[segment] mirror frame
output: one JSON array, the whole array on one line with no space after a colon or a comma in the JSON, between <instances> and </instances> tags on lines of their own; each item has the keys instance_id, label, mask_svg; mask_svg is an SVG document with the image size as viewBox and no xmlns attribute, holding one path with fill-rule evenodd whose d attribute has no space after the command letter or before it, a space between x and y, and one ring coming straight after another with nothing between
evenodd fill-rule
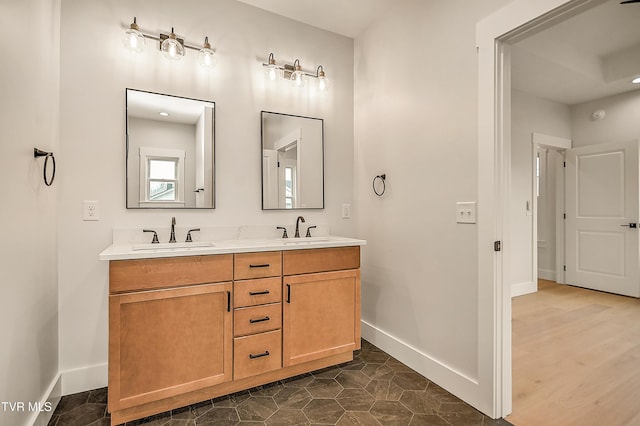
<instances>
[{"instance_id":1,"label":"mirror frame","mask_svg":"<svg viewBox=\"0 0 640 426\"><path fill-rule=\"evenodd\" d=\"M325 207L325 146L324 137L324 119L320 118L268 111L262 110L260 116L261 135L260 142L260 157L261 171L260 175L261 185L261 207L263 211L285 211L308 210L323 210ZM321 126L321 142L322 156L321 160L322 178L322 205L319 207L295 207L290 209L286 208L265 208L264 201L264 163L263 159L264 155L264 118L265 114L269 114L314 120L319 121Z\"/></svg>"},{"instance_id":2,"label":"mirror frame","mask_svg":"<svg viewBox=\"0 0 640 426\"><path fill-rule=\"evenodd\" d=\"M216 150L216 105L215 101L206 100L143 90L131 88L125 88L125 208L128 210L212 210L216 208ZM212 137L213 141L211 149L212 161L212 203L211 207L172 207L162 206L160 207L146 206L129 207L129 147L130 149L129 132L128 97L129 91L139 92L154 95L164 96L213 104L213 116Z\"/></svg>"}]
</instances>

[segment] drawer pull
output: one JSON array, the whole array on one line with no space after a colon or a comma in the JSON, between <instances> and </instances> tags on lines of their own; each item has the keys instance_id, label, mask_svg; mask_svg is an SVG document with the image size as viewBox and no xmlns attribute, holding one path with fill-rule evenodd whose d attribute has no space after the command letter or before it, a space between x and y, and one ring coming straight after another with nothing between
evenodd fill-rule
<instances>
[{"instance_id":1,"label":"drawer pull","mask_svg":"<svg viewBox=\"0 0 640 426\"><path fill-rule=\"evenodd\" d=\"M287 290L287 297L286 301L287 303L291 303L291 288L290 284L286 284Z\"/></svg>"},{"instance_id":2,"label":"drawer pull","mask_svg":"<svg viewBox=\"0 0 640 426\"><path fill-rule=\"evenodd\" d=\"M250 264L249 267L252 268L266 268L270 267L270 264L266 263L268 264Z\"/></svg>"},{"instance_id":3,"label":"drawer pull","mask_svg":"<svg viewBox=\"0 0 640 426\"><path fill-rule=\"evenodd\" d=\"M249 292L249 295L252 296L259 295L263 295L270 294L270 291L268 290L263 290L265 291L253 292Z\"/></svg>"},{"instance_id":4,"label":"drawer pull","mask_svg":"<svg viewBox=\"0 0 640 426\"><path fill-rule=\"evenodd\" d=\"M256 323L267 321L271 320L269 316L265 316L264 318L256 319L250 319L249 321L251 324Z\"/></svg>"},{"instance_id":5,"label":"drawer pull","mask_svg":"<svg viewBox=\"0 0 640 426\"><path fill-rule=\"evenodd\" d=\"M269 351L265 351L264 353L253 355L255 354L249 354L249 358L252 359L260 358L263 357L268 356L270 355Z\"/></svg>"},{"instance_id":6,"label":"drawer pull","mask_svg":"<svg viewBox=\"0 0 640 426\"><path fill-rule=\"evenodd\" d=\"M229 291L227 291L227 312L230 312L231 310L231 292Z\"/></svg>"}]
</instances>

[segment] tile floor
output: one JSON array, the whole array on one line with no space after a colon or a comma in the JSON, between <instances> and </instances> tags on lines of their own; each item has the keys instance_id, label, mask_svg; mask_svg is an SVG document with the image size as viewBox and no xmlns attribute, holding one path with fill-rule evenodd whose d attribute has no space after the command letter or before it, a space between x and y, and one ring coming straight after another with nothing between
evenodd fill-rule
<instances>
[{"instance_id":1,"label":"tile floor","mask_svg":"<svg viewBox=\"0 0 640 426\"><path fill-rule=\"evenodd\" d=\"M503 419L492 420L363 339L362 349L354 354L354 360L348 363L295 377L234 394L218 398L132 422L126 425L180 426L211 425L221 426L232 425L295 425L324 424L344 426L353 425L373 426L418 425L456 426L461 425L511 425ZM110 426L110 419L107 410L107 388L95 390L63 397L55 411L49 426Z\"/></svg>"}]
</instances>

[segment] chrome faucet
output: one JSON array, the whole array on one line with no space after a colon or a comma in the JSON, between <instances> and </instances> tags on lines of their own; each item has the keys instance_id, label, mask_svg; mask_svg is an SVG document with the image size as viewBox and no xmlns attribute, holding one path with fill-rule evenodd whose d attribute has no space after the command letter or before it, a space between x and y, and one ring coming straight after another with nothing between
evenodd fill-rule
<instances>
[{"instance_id":1,"label":"chrome faucet","mask_svg":"<svg viewBox=\"0 0 640 426\"><path fill-rule=\"evenodd\" d=\"M299 228L299 224L300 222L304 223L305 221L305 220L302 216L298 216L298 217L296 221L295 235L294 236L295 238L299 238L300 237Z\"/></svg>"},{"instance_id":2,"label":"chrome faucet","mask_svg":"<svg viewBox=\"0 0 640 426\"><path fill-rule=\"evenodd\" d=\"M175 217L172 217L171 224L171 230L169 243L176 243L175 230L175 226L176 222Z\"/></svg>"}]
</instances>

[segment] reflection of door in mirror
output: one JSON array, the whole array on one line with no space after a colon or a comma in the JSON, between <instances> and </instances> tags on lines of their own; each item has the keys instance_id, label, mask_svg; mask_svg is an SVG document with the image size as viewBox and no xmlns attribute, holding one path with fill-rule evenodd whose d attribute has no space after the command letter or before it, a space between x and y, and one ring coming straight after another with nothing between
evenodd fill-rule
<instances>
[{"instance_id":1,"label":"reflection of door in mirror","mask_svg":"<svg viewBox=\"0 0 640 426\"><path fill-rule=\"evenodd\" d=\"M214 103L127 89L127 208L214 208L213 168Z\"/></svg>"},{"instance_id":2,"label":"reflection of door in mirror","mask_svg":"<svg viewBox=\"0 0 640 426\"><path fill-rule=\"evenodd\" d=\"M280 209L323 208L324 199L323 192L323 155L322 120L274 113L263 112L262 136L263 140L263 209Z\"/></svg>"}]
</instances>

